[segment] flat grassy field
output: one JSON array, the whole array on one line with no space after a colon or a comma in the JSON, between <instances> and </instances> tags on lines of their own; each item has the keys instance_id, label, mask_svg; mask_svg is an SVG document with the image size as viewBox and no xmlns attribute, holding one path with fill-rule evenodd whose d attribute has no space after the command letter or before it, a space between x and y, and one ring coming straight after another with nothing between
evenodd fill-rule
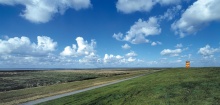
<instances>
[{"instance_id":1,"label":"flat grassy field","mask_svg":"<svg viewBox=\"0 0 220 105\"><path fill-rule=\"evenodd\" d=\"M116 75L122 75L127 73L129 72L123 71L116 71L110 70L112 71L91 70L53 70L49 71L50 70L46 71L0 71L0 92L5 91L15 90L27 88L42 86L46 86L54 84L71 82L98 78L101 77L108 77Z\"/></svg>"},{"instance_id":2,"label":"flat grassy field","mask_svg":"<svg viewBox=\"0 0 220 105\"><path fill-rule=\"evenodd\" d=\"M151 74L134 79L116 84L109 86L104 87L73 95L42 103L39 105L99 105L220 105L220 68L191 68L187 70L184 68L178 68L174 69L169 69Z\"/></svg>"},{"instance_id":3,"label":"flat grassy field","mask_svg":"<svg viewBox=\"0 0 220 105\"><path fill-rule=\"evenodd\" d=\"M82 89L93 86L95 86L106 83L114 81L121 79L126 78L145 73L150 73L155 71L153 70L52 70L50 71L24 71L4 72L0 72L0 87L2 91L0 93L0 104L6 105L11 104L17 104L28 101L50 96L69 92Z\"/></svg>"}]
</instances>

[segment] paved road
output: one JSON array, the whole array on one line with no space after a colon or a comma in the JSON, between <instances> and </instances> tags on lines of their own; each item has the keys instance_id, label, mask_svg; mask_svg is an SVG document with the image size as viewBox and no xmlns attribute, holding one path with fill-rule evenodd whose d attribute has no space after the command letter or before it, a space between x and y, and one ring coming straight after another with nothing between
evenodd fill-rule
<instances>
[{"instance_id":1,"label":"paved road","mask_svg":"<svg viewBox=\"0 0 220 105\"><path fill-rule=\"evenodd\" d=\"M51 100L52 100L63 97L79 93L94 89L110 85L125 81L139 77L144 75L145 74L141 75L140 75L124 79L113 82L108 83L100 85L87 88L71 92L62 94L49 97L44 98L31 101L24 103L20 104L23 105L32 105L44 102Z\"/></svg>"}]
</instances>

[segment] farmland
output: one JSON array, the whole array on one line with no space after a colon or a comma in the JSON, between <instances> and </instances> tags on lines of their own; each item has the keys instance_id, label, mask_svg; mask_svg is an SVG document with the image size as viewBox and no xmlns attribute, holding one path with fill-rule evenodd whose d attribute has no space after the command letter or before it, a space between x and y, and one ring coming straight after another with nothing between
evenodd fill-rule
<instances>
[{"instance_id":1,"label":"farmland","mask_svg":"<svg viewBox=\"0 0 220 105\"><path fill-rule=\"evenodd\" d=\"M36 99L50 96L69 92L85 88L102 84L118 80L124 78L132 77L133 76L143 74L154 72L156 70L48 70L44 71L4 71L0 72L0 91L1 89L0 96L0 104L16 104Z\"/></svg>"},{"instance_id":2,"label":"farmland","mask_svg":"<svg viewBox=\"0 0 220 105\"><path fill-rule=\"evenodd\" d=\"M69 105L95 105L93 104L100 105L137 105L135 104L142 105L168 105L166 104L173 105L219 105L220 101L220 68L191 68L187 70L183 68L176 68L174 69L169 69L147 75L131 80L109 86L104 87L97 89L92 90L74 95L68 96L54 100L42 103L39 105L58 105L62 104Z\"/></svg>"}]
</instances>

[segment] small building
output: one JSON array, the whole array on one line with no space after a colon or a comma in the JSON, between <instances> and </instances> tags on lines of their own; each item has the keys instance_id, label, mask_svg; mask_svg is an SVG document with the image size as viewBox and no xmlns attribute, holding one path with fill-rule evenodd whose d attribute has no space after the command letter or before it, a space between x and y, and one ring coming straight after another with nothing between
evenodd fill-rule
<instances>
[{"instance_id":1,"label":"small building","mask_svg":"<svg viewBox=\"0 0 220 105\"><path fill-rule=\"evenodd\" d=\"M186 61L186 68L190 68L190 61Z\"/></svg>"}]
</instances>

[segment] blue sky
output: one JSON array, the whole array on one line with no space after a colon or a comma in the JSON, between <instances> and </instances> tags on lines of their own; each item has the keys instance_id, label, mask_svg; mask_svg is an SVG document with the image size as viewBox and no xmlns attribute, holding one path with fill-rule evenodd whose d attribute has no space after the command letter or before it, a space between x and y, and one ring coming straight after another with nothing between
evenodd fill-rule
<instances>
[{"instance_id":1,"label":"blue sky","mask_svg":"<svg viewBox=\"0 0 220 105\"><path fill-rule=\"evenodd\" d=\"M220 14L219 0L80 0L53 0L53 3L49 0L0 0L0 67L3 68L84 68L111 67L185 67L185 60L190 60L193 67L215 66L219 66L220 58L220 35L219 37L220 29Z\"/></svg>"}]
</instances>

